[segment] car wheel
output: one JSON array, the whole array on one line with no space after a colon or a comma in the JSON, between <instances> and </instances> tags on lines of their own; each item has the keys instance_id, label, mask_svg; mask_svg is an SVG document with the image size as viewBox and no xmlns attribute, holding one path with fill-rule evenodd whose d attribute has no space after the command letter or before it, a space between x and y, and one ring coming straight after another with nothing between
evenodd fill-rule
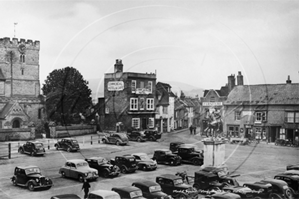
<instances>
[{"instance_id":1,"label":"car wheel","mask_svg":"<svg viewBox=\"0 0 300 199\"><path fill-rule=\"evenodd\" d=\"M109 173L106 169L103 173L103 177L106 178L110 177L109 176Z\"/></svg>"},{"instance_id":2,"label":"car wheel","mask_svg":"<svg viewBox=\"0 0 300 199\"><path fill-rule=\"evenodd\" d=\"M19 148L19 153L24 154L24 150L21 148L20 150Z\"/></svg>"},{"instance_id":3,"label":"car wheel","mask_svg":"<svg viewBox=\"0 0 300 199\"><path fill-rule=\"evenodd\" d=\"M79 182L83 182L84 181L84 177L81 175L80 174L78 178Z\"/></svg>"},{"instance_id":4,"label":"car wheel","mask_svg":"<svg viewBox=\"0 0 300 199\"><path fill-rule=\"evenodd\" d=\"M106 144L107 144L107 140L105 139L103 139L102 142Z\"/></svg>"},{"instance_id":5,"label":"car wheel","mask_svg":"<svg viewBox=\"0 0 300 199\"><path fill-rule=\"evenodd\" d=\"M146 165L145 165L141 168L145 171L147 170L147 169Z\"/></svg>"},{"instance_id":6,"label":"car wheel","mask_svg":"<svg viewBox=\"0 0 300 199\"><path fill-rule=\"evenodd\" d=\"M15 187L17 185L16 178L14 178L16 177L12 178L12 183Z\"/></svg>"},{"instance_id":7,"label":"car wheel","mask_svg":"<svg viewBox=\"0 0 300 199\"><path fill-rule=\"evenodd\" d=\"M121 168L121 173L124 173L124 175L127 171L125 167L123 165Z\"/></svg>"},{"instance_id":8,"label":"car wheel","mask_svg":"<svg viewBox=\"0 0 300 199\"><path fill-rule=\"evenodd\" d=\"M141 142L141 138L139 136L137 139L137 142Z\"/></svg>"},{"instance_id":9,"label":"car wheel","mask_svg":"<svg viewBox=\"0 0 300 199\"><path fill-rule=\"evenodd\" d=\"M29 182L27 186L28 188L28 190L33 191L34 189L34 184L31 182Z\"/></svg>"},{"instance_id":10,"label":"car wheel","mask_svg":"<svg viewBox=\"0 0 300 199\"><path fill-rule=\"evenodd\" d=\"M286 195L288 199L293 199L293 193L291 189L292 188L288 188L285 192L285 196Z\"/></svg>"},{"instance_id":11,"label":"car wheel","mask_svg":"<svg viewBox=\"0 0 300 199\"><path fill-rule=\"evenodd\" d=\"M58 145L55 145L56 150L60 150L59 149Z\"/></svg>"},{"instance_id":12,"label":"car wheel","mask_svg":"<svg viewBox=\"0 0 300 199\"><path fill-rule=\"evenodd\" d=\"M64 171L62 171L61 174L61 176L65 178L66 176Z\"/></svg>"}]
</instances>

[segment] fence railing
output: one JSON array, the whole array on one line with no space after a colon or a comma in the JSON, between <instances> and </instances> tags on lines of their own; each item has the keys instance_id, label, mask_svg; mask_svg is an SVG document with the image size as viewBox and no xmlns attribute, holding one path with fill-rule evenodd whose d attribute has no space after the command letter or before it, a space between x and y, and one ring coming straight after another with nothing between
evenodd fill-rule
<instances>
[{"instance_id":1,"label":"fence railing","mask_svg":"<svg viewBox=\"0 0 300 199\"><path fill-rule=\"evenodd\" d=\"M0 146L0 158L6 158L11 159L11 143L1 143Z\"/></svg>"}]
</instances>

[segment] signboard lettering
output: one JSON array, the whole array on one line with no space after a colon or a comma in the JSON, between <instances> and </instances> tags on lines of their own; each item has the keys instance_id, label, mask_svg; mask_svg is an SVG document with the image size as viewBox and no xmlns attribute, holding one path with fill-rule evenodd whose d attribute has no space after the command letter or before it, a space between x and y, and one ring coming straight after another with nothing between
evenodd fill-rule
<instances>
[{"instance_id":1,"label":"signboard lettering","mask_svg":"<svg viewBox=\"0 0 300 199\"><path fill-rule=\"evenodd\" d=\"M202 105L205 106L222 106L223 105L222 102L203 102Z\"/></svg>"},{"instance_id":2,"label":"signboard lettering","mask_svg":"<svg viewBox=\"0 0 300 199\"><path fill-rule=\"evenodd\" d=\"M124 90L124 82L122 81L112 81L108 82L108 86L107 84L108 91L120 91Z\"/></svg>"}]
</instances>

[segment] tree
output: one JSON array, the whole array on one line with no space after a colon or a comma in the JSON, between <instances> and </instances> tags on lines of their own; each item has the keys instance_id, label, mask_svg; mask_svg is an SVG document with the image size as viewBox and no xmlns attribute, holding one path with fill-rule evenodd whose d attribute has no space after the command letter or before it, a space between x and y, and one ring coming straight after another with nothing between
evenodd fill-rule
<instances>
[{"instance_id":1,"label":"tree","mask_svg":"<svg viewBox=\"0 0 300 199\"><path fill-rule=\"evenodd\" d=\"M48 118L52 121L59 122L63 125L74 123L80 123L82 116L86 111L86 109L92 106L91 91L87 86L88 82L85 80L83 78L79 71L72 67L67 67L62 69L57 69L51 72L45 81L42 88L43 94L46 95L46 110Z\"/></svg>"}]
</instances>

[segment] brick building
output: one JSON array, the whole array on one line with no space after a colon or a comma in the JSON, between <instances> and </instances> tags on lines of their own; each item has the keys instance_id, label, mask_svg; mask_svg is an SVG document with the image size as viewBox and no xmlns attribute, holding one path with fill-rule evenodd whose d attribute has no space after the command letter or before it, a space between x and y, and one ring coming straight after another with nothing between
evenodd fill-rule
<instances>
[{"instance_id":1,"label":"brick building","mask_svg":"<svg viewBox=\"0 0 300 199\"><path fill-rule=\"evenodd\" d=\"M174 129L174 118L175 96L171 90L171 86L170 85L166 83L158 82L156 85L156 98L157 103L156 104L156 111L155 124L159 131L162 132L169 132Z\"/></svg>"},{"instance_id":2,"label":"brick building","mask_svg":"<svg viewBox=\"0 0 300 199\"><path fill-rule=\"evenodd\" d=\"M285 84L274 84L252 85L239 85L235 86L228 96L227 100L224 103L225 115L223 128L228 133L235 136L244 136L253 138L257 135L267 138L269 142L274 142L277 138L295 140L295 137L299 137L299 83L291 83L289 77Z\"/></svg>"},{"instance_id":3,"label":"brick building","mask_svg":"<svg viewBox=\"0 0 300 199\"><path fill-rule=\"evenodd\" d=\"M114 66L114 73L106 73L104 81L104 94L105 110L104 129L116 130L116 125L120 126L120 129L125 131L133 129L138 129L155 128L155 108L156 100L155 102L156 86L156 74L152 73L141 73L123 72L123 67L122 60L116 60L116 64Z\"/></svg>"},{"instance_id":4,"label":"brick building","mask_svg":"<svg viewBox=\"0 0 300 199\"><path fill-rule=\"evenodd\" d=\"M39 59L40 41L35 41L22 39L18 40L17 38L9 39L8 37L0 39L0 129L7 128L21 128L26 127L31 122L37 123L41 119L43 106L41 102L39 74Z\"/></svg>"}]
</instances>

